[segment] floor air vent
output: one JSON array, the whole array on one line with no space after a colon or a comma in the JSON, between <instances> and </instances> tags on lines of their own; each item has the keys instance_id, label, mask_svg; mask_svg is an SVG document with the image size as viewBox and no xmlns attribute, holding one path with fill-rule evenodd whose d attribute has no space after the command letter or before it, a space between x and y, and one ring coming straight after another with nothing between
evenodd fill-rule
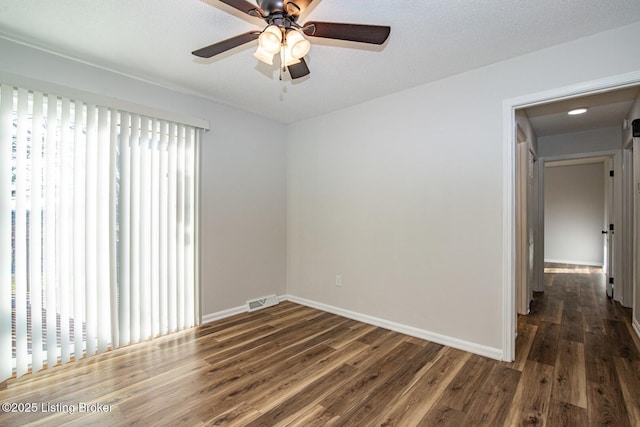
<instances>
[{"instance_id":1,"label":"floor air vent","mask_svg":"<svg viewBox=\"0 0 640 427\"><path fill-rule=\"evenodd\" d=\"M279 301L276 295L271 295L266 297L248 301L247 303L249 312L255 311L260 309L277 305Z\"/></svg>"}]
</instances>

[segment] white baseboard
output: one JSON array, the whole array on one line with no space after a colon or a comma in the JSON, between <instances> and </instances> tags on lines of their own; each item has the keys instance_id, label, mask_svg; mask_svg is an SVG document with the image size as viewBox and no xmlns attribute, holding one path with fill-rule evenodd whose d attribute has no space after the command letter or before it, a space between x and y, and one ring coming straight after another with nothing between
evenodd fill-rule
<instances>
[{"instance_id":1,"label":"white baseboard","mask_svg":"<svg viewBox=\"0 0 640 427\"><path fill-rule=\"evenodd\" d=\"M205 315L202 318L201 324L204 324L219 320L249 311L246 304L241 306ZM288 296L284 295L285 296L277 296L279 302L286 301Z\"/></svg>"},{"instance_id":2,"label":"white baseboard","mask_svg":"<svg viewBox=\"0 0 640 427\"><path fill-rule=\"evenodd\" d=\"M502 360L503 356L503 352L501 349L489 347L421 329L344 309L313 301L291 295L282 295L277 297L280 302L285 301L289 301L341 316L415 337L483 356L497 360ZM202 324L211 322L247 312L247 304L237 307L202 316ZM634 322L634 327L637 333L640 330Z\"/></svg>"},{"instance_id":3,"label":"white baseboard","mask_svg":"<svg viewBox=\"0 0 640 427\"><path fill-rule=\"evenodd\" d=\"M285 295L283 299L320 310L345 317L365 323L391 330L404 334L476 354L493 359L502 360L504 352L500 349L481 345L436 333L363 314L347 310L321 303L290 295Z\"/></svg>"},{"instance_id":4,"label":"white baseboard","mask_svg":"<svg viewBox=\"0 0 640 427\"><path fill-rule=\"evenodd\" d=\"M247 312L247 304L233 308L217 312L205 315L202 318L201 324L204 324L219 320L239 314Z\"/></svg>"},{"instance_id":5,"label":"white baseboard","mask_svg":"<svg viewBox=\"0 0 640 427\"><path fill-rule=\"evenodd\" d=\"M550 259L545 259L544 262L547 263L551 263L566 264L571 265L586 266L590 266L603 268L603 264L601 263L594 262L590 261L568 260Z\"/></svg>"}]
</instances>

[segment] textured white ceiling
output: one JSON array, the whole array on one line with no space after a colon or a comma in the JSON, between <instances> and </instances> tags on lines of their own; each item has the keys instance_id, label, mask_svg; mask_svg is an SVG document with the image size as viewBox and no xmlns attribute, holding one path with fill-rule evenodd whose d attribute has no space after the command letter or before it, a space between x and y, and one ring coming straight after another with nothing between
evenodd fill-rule
<instances>
[{"instance_id":1,"label":"textured white ceiling","mask_svg":"<svg viewBox=\"0 0 640 427\"><path fill-rule=\"evenodd\" d=\"M312 47L307 59L312 75L297 81L279 80L277 67L259 63L252 55L256 41L209 60L203 60L190 55L193 50L250 30L260 29L264 26L261 20L247 16L215 0L0 0L0 36L161 84L193 93L286 123L332 111L454 74L605 30L640 21L640 0L540 0L532 1L496 0L314 0L299 22L310 20L391 25L391 37L383 47L376 47L310 38Z\"/></svg>"}]
</instances>

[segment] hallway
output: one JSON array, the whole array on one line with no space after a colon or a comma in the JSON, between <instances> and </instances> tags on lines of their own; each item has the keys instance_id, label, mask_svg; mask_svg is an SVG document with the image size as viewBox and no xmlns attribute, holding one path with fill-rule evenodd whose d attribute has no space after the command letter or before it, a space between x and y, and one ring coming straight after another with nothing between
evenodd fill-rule
<instances>
[{"instance_id":1,"label":"hallway","mask_svg":"<svg viewBox=\"0 0 640 427\"><path fill-rule=\"evenodd\" d=\"M613 425L617 426L640 425L640 354L631 325L631 309L624 308L606 297L604 277L600 268L571 266L559 264L547 264L545 270L545 293L535 293L530 315L518 317L518 337L516 343L516 366L523 368L523 376L541 373L553 379L552 387L539 387L548 390L549 396L548 420L563 421L561 425ZM539 395L539 391L532 390L524 396L515 396L523 399L548 397Z\"/></svg>"}]
</instances>

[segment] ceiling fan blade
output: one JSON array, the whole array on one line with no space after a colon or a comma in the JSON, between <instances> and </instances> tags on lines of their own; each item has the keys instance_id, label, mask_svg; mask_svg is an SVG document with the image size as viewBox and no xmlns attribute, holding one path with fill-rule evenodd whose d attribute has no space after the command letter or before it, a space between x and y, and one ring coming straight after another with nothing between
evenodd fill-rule
<instances>
[{"instance_id":1,"label":"ceiling fan blade","mask_svg":"<svg viewBox=\"0 0 640 427\"><path fill-rule=\"evenodd\" d=\"M303 28L305 34L310 36L333 39L381 45L386 41L390 33L390 27L386 26L352 24L344 23L322 22L312 21L305 24Z\"/></svg>"},{"instance_id":2,"label":"ceiling fan blade","mask_svg":"<svg viewBox=\"0 0 640 427\"><path fill-rule=\"evenodd\" d=\"M260 31L252 31L221 41L194 51L192 53L193 55L204 58L209 58L227 51L241 45L257 39L260 35Z\"/></svg>"},{"instance_id":3,"label":"ceiling fan blade","mask_svg":"<svg viewBox=\"0 0 640 427\"><path fill-rule=\"evenodd\" d=\"M311 4L313 0L285 0L283 3L284 10L291 16L298 16Z\"/></svg>"},{"instance_id":4,"label":"ceiling fan blade","mask_svg":"<svg viewBox=\"0 0 640 427\"><path fill-rule=\"evenodd\" d=\"M304 58L301 58L299 63L291 65L287 67L290 75L292 79L297 79L305 76L311 73L308 67Z\"/></svg>"},{"instance_id":5,"label":"ceiling fan blade","mask_svg":"<svg viewBox=\"0 0 640 427\"><path fill-rule=\"evenodd\" d=\"M245 0L220 0L221 2L226 4L230 6L251 16L264 17L264 11L256 5Z\"/></svg>"}]
</instances>

